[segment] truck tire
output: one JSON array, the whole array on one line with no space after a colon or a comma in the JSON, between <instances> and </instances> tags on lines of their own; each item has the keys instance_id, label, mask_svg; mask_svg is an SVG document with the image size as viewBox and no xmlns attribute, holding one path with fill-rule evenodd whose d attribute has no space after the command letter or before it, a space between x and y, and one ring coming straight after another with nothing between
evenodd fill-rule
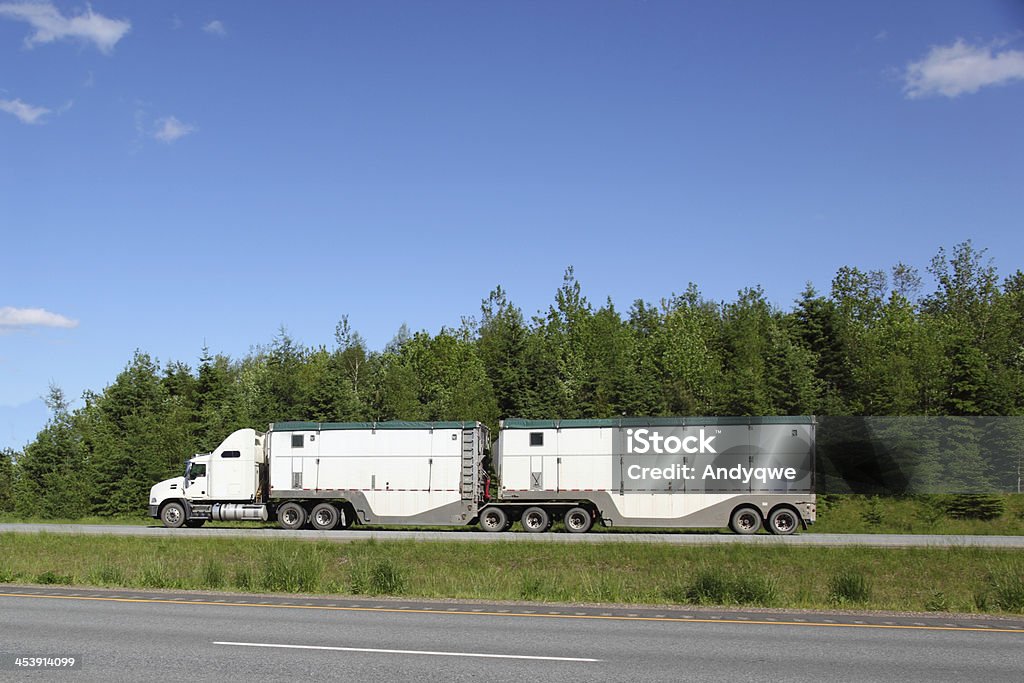
<instances>
[{"instance_id":1,"label":"truck tire","mask_svg":"<svg viewBox=\"0 0 1024 683\"><path fill-rule=\"evenodd\" d=\"M301 529L305 524L307 517L305 509L297 503L293 502L288 502L281 506L278 510L277 514L279 523L282 528L289 530L294 530Z\"/></svg>"},{"instance_id":2,"label":"truck tire","mask_svg":"<svg viewBox=\"0 0 1024 683\"><path fill-rule=\"evenodd\" d=\"M729 526L731 530L740 535L747 535L754 534L762 527L762 519L759 511L754 508L745 506L735 509L731 516Z\"/></svg>"},{"instance_id":3,"label":"truck tire","mask_svg":"<svg viewBox=\"0 0 1024 683\"><path fill-rule=\"evenodd\" d=\"M524 511L520 520L522 526L525 531L532 533L541 533L547 531L550 527L550 515L543 508L537 507L530 507Z\"/></svg>"},{"instance_id":4,"label":"truck tire","mask_svg":"<svg viewBox=\"0 0 1024 683\"><path fill-rule=\"evenodd\" d=\"M508 516L501 508L493 507L488 507L480 513L479 522L480 527L485 531L490 532L501 532L507 529Z\"/></svg>"},{"instance_id":5,"label":"truck tire","mask_svg":"<svg viewBox=\"0 0 1024 683\"><path fill-rule=\"evenodd\" d=\"M798 514L792 509L788 507L779 507L771 512L768 519L768 529L772 534L781 535L789 535L794 533L800 524Z\"/></svg>"},{"instance_id":6,"label":"truck tire","mask_svg":"<svg viewBox=\"0 0 1024 683\"><path fill-rule=\"evenodd\" d=\"M580 507L573 507L565 513L563 521L567 532L572 533L585 533L591 529L593 521L592 515L587 509Z\"/></svg>"},{"instance_id":7,"label":"truck tire","mask_svg":"<svg viewBox=\"0 0 1024 683\"><path fill-rule=\"evenodd\" d=\"M313 528L319 530L332 530L336 528L340 521L340 514L337 508L333 505L329 503L320 503L313 508L310 514L310 522Z\"/></svg>"},{"instance_id":8,"label":"truck tire","mask_svg":"<svg viewBox=\"0 0 1024 683\"><path fill-rule=\"evenodd\" d=\"M200 528L206 523L207 519L190 519L186 521L185 526L189 528Z\"/></svg>"},{"instance_id":9,"label":"truck tire","mask_svg":"<svg viewBox=\"0 0 1024 683\"><path fill-rule=\"evenodd\" d=\"M180 503L176 502L170 502L163 507L160 513L160 518L165 527L170 528L181 528L186 522L186 515L184 506Z\"/></svg>"}]
</instances>

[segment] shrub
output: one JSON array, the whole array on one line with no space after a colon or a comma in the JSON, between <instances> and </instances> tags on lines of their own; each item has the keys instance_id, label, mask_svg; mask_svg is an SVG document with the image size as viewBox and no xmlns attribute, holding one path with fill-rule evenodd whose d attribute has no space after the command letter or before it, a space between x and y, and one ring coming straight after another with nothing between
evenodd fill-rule
<instances>
[{"instance_id":1,"label":"shrub","mask_svg":"<svg viewBox=\"0 0 1024 683\"><path fill-rule=\"evenodd\" d=\"M766 606L773 603L777 596L777 583L770 579L757 574L729 574L718 568L708 567L699 571L689 584L671 587L664 591L665 598L673 602L706 605L723 605L730 604Z\"/></svg>"},{"instance_id":2,"label":"shrub","mask_svg":"<svg viewBox=\"0 0 1024 683\"><path fill-rule=\"evenodd\" d=\"M541 577L534 574L528 574L521 579L520 586L520 599L530 601L542 600L544 597L544 585Z\"/></svg>"},{"instance_id":3,"label":"shrub","mask_svg":"<svg viewBox=\"0 0 1024 683\"><path fill-rule=\"evenodd\" d=\"M166 588L171 586L173 582L167 578L162 565L154 563L143 566L139 579L139 584L144 587L153 588Z\"/></svg>"},{"instance_id":4,"label":"shrub","mask_svg":"<svg viewBox=\"0 0 1024 683\"><path fill-rule=\"evenodd\" d=\"M989 520L1001 517L1005 510L1005 503L1002 497L988 494L957 494L949 497L945 504L947 515L955 519L968 519Z\"/></svg>"},{"instance_id":5,"label":"shrub","mask_svg":"<svg viewBox=\"0 0 1024 683\"><path fill-rule=\"evenodd\" d=\"M1024 612L1024 578L1020 571L1006 570L990 576L991 594L992 603L1001 610L1015 612ZM1024 570L1024 568L1018 567L1017 570Z\"/></svg>"},{"instance_id":6,"label":"shrub","mask_svg":"<svg viewBox=\"0 0 1024 683\"><path fill-rule=\"evenodd\" d=\"M850 603L864 603L870 598L870 585L866 576L862 573L848 569L832 576L829 581L829 600L834 604L842 605Z\"/></svg>"},{"instance_id":7,"label":"shrub","mask_svg":"<svg viewBox=\"0 0 1024 683\"><path fill-rule=\"evenodd\" d=\"M232 582L235 588L245 591L251 591L254 587L254 580L250 568L246 565L240 565L235 567L234 574Z\"/></svg>"},{"instance_id":8,"label":"shrub","mask_svg":"<svg viewBox=\"0 0 1024 683\"><path fill-rule=\"evenodd\" d=\"M72 577L67 575L53 573L55 572L48 570L39 574L35 578L35 582L40 584L51 585L68 585L72 583Z\"/></svg>"},{"instance_id":9,"label":"shrub","mask_svg":"<svg viewBox=\"0 0 1024 683\"><path fill-rule=\"evenodd\" d=\"M260 579L260 587L264 590L272 592L315 592L319 587L325 566L324 553L316 546L294 546L270 544L263 549L261 559L262 569Z\"/></svg>"},{"instance_id":10,"label":"shrub","mask_svg":"<svg viewBox=\"0 0 1024 683\"><path fill-rule=\"evenodd\" d=\"M207 588L221 588L225 583L225 572L223 564L215 559L207 558L202 567L202 576L201 581L203 586Z\"/></svg>"},{"instance_id":11,"label":"shrub","mask_svg":"<svg viewBox=\"0 0 1024 683\"><path fill-rule=\"evenodd\" d=\"M104 563L90 572L90 582L103 586L112 585L117 586L126 585L126 577L123 570L120 566L108 563Z\"/></svg>"},{"instance_id":12,"label":"shrub","mask_svg":"<svg viewBox=\"0 0 1024 683\"><path fill-rule=\"evenodd\" d=\"M384 558L373 563L361 562L354 565L351 570L350 577L350 584L351 592L355 594L386 595L395 595L403 593L407 584L403 571L390 558Z\"/></svg>"},{"instance_id":13,"label":"shrub","mask_svg":"<svg viewBox=\"0 0 1024 683\"><path fill-rule=\"evenodd\" d=\"M396 595L402 593L405 588L405 578L400 568L387 558L375 562L371 572L371 589L374 594L389 595Z\"/></svg>"},{"instance_id":14,"label":"shrub","mask_svg":"<svg viewBox=\"0 0 1024 683\"><path fill-rule=\"evenodd\" d=\"M877 497L871 497L868 502L868 508L861 513L861 517L864 522L873 526L880 526L883 520L881 512L881 508Z\"/></svg>"},{"instance_id":15,"label":"shrub","mask_svg":"<svg viewBox=\"0 0 1024 683\"><path fill-rule=\"evenodd\" d=\"M949 600L943 591L933 591L925 602L924 606L927 611L949 611Z\"/></svg>"}]
</instances>

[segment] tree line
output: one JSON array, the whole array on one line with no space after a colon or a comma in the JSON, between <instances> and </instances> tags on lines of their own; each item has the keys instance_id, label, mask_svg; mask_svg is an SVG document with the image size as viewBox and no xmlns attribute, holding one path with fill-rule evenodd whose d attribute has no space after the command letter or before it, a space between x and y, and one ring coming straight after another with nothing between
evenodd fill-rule
<instances>
[{"instance_id":1,"label":"tree line","mask_svg":"<svg viewBox=\"0 0 1024 683\"><path fill-rule=\"evenodd\" d=\"M621 312L610 299L599 305L589 302L570 266L548 309L527 318L499 286L482 301L480 312L456 328L411 333L404 325L383 350L371 350L343 315L330 345L305 346L282 330L271 342L235 359L203 349L196 368L180 361L161 363L140 349L105 390L85 393L82 407L72 410L59 387L51 387L47 401L52 417L34 441L20 452L6 451L0 459L0 510L54 518L143 512L151 484L180 472L184 459L211 450L235 428L263 429L275 421L482 420L494 430L503 417L548 418L683 415L1024 415L1024 272L1001 279L991 261L968 241L936 254L927 270L935 286L924 293L921 274L901 262L886 272L840 267L827 294L808 286L788 310L772 305L760 287L742 289L733 301L708 301L694 284L656 304L639 300Z\"/></svg>"}]
</instances>

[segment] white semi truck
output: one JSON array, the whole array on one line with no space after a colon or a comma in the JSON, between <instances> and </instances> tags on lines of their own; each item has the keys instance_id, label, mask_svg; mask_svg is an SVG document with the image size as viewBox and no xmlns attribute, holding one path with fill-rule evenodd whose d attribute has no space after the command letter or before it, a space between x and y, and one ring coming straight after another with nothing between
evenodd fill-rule
<instances>
[{"instance_id":1,"label":"white semi truck","mask_svg":"<svg viewBox=\"0 0 1024 683\"><path fill-rule=\"evenodd\" d=\"M493 448L486 427L479 422L274 423L265 434L247 428L232 433L214 452L189 459L184 476L160 482L151 488L149 513L169 527L199 526L209 520L277 520L284 529L312 528L326 530L359 524L460 526L478 524L486 531L506 531L517 521L527 532L545 532L559 519L570 533L588 532L595 523L619 527L728 527L744 535L763 529L784 535L815 522L813 417L744 417L740 418L633 418L577 420L504 420ZM493 491L485 465L489 454L500 486Z\"/></svg>"}]
</instances>

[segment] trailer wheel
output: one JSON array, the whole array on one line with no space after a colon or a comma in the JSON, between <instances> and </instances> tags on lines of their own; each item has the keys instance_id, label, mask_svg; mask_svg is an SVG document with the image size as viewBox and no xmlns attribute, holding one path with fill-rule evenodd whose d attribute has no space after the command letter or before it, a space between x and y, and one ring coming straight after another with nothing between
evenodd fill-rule
<instances>
[{"instance_id":1,"label":"trailer wheel","mask_svg":"<svg viewBox=\"0 0 1024 683\"><path fill-rule=\"evenodd\" d=\"M292 502L287 502L278 509L278 520L281 527L288 530L296 530L302 528L306 521L307 516L305 511L298 503Z\"/></svg>"},{"instance_id":2,"label":"trailer wheel","mask_svg":"<svg viewBox=\"0 0 1024 683\"><path fill-rule=\"evenodd\" d=\"M581 507L573 507L565 513L564 520L564 525L567 531L571 533L585 533L590 530L593 520L589 511Z\"/></svg>"},{"instance_id":3,"label":"trailer wheel","mask_svg":"<svg viewBox=\"0 0 1024 683\"><path fill-rule=\"evenodd\" d=\"M160 513L160 518L165 527L170 528L179 528L186 523L186 517L185 510L182 504L175 502L170 502L163 507Z\"/></svg>"},{"instance_id":4,"label":"trailer wheel","mask_svg":"<svg viewBox=\"0 0 1024 683\"><path fill-rule=\"evenodd\" d=\"M550 516L545 510L539 507L530 507L524 511L520 520L524 530L531 533L541 533L547 530L550 525Z\"/></svg>"},{"instance_id":5,"label":"trailer wheel","mask_svg":"<svg viewBox=\"0 0 1024 683\"><path fill-rule=\"evenodd\" d=\"M800 523L797 513L793 509L786 507L781 507L772 511L768 519L768 530L772 533L778 535L789 535L795 532Z\"/></svg>"},{"instance_id":6,"label":"trailer wheel","mask_svg":"<svg viewBox=\"0 0 1024 683\"><path fill-rule=\"evenodd\" d=\"M340 515L338 509L333 505L329 503L320 503L313 508L310 514L310 522L314 529L321 530L332 530L338 526L340 519Z\"/></svg>"},{"instance_id":7,"label":"trailer wheel","mask_svg":"<svg viewBox=\"0 0 1024 683\"><path fill-rule=\"evenodd\" d=\"M491 532L498 532L507 530L508 515L501 508L493 507L489 507L480 513L479 525L484 531Z\"/></svg>"},{"instance_id":8,"label":"trailer wheel","mask_svg":"<svg viewBox=\"0 0 1024 683\"><path fill-rule=\"evenodd\" d=\"M736 534L745 535L755 534L762 526L762 519L759 511L751 507L740 507L732 512L729 526Z\"/></svg>"}]
</instances>

